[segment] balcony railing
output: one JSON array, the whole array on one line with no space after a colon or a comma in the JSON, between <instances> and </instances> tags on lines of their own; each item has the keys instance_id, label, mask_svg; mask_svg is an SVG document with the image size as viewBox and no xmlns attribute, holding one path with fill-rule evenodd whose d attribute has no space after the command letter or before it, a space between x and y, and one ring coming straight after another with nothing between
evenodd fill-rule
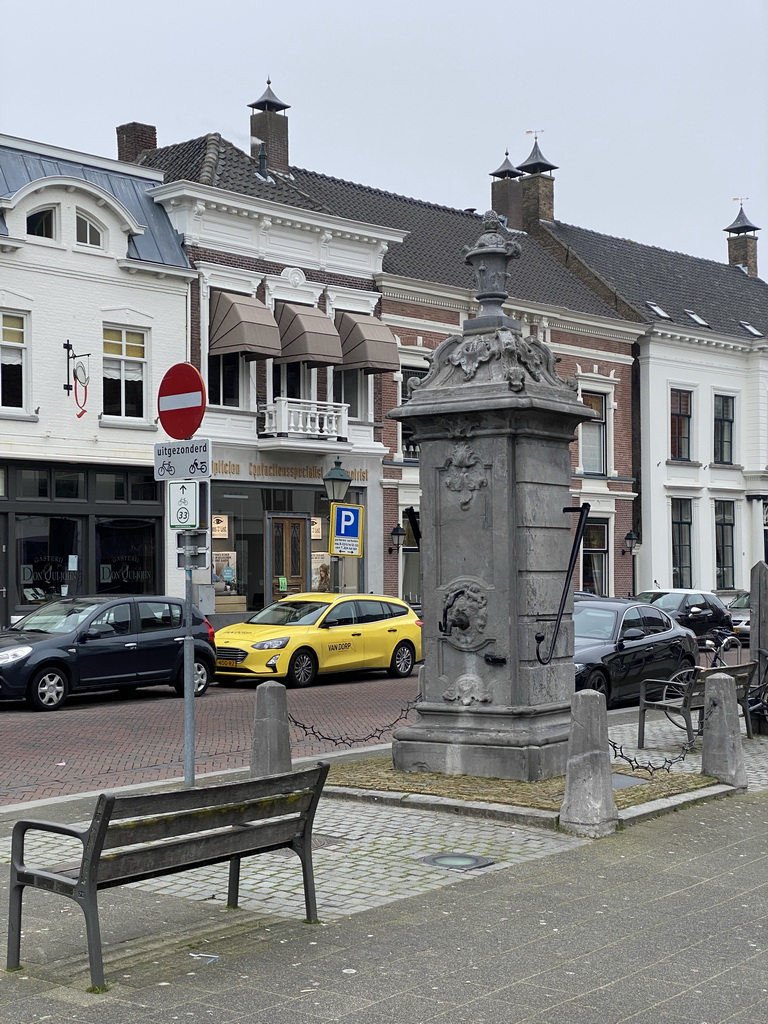
<instances>
[{"instance_id":1,"label":"balcony railing","mask_svg":"<svg viewBox=\"0 0 768 1024\"><path fill-rule=\"evenodd\" d=\"M333 439L348 437L348 405L343 403L332 403L279 397L273 403L264 407L264 419L263 434L283 437Z\"/></svg>"}]
</instances>

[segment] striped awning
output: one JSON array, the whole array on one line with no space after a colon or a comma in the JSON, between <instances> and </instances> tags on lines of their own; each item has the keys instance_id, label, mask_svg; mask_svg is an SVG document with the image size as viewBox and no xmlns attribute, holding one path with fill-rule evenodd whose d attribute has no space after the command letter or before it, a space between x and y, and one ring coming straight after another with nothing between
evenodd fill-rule
<instances>
[{"instance_id":1,"label":"striped awning","mask_svg":"<svg viewBox=\"0 0 768 1024\"><path fill-rule=\"evenodd\" d=\"M360 369L367 373L398 372L400 368L397 343L390 329L376 317L342 311L337 313L335 322L340 335L344 369Z\"/></svg>"},{"instance_id":2,"label":"striped awning","mask_svg":"<svg viewBox=\"0 0 768 1024\"><path fill-rule=\"evenodd\" d=\"M235 352L240 353L248 360L266 359L280 356L282 350L280 332L272 312L259 299L212 289L210 305L209 340L209 353L216 355Z\"/></svg>"},{"instance_id":3,"label":"striped awning","mask_svg":"<svg viewBox=\"0 0 768 1024\"><path fill-rule=\"evenodd\" d=\"M341 364L343 360L339 335L333 323L326 314L317 308L284 302L278 302L274 308L282 342L282 351L277 362L281 363L302 361L312 366L324 366Z\"/></svg>"}]
</instances>

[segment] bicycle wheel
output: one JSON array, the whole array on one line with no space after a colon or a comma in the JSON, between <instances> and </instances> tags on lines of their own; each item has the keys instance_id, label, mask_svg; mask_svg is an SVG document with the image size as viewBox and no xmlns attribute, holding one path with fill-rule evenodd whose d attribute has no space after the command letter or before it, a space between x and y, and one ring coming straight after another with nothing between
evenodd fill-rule
<instances>
[{"instance_id":1,"label":"bicycle wheel","mask_svg":"<svg viewBox=\"0 0 768 1024\"><path fill-rule=\"evenodd\" d=\"M682 703L686 686L690 681L695 671L695 668L686 668L679 671L672 676L663 689L662 696L662 701L678 701ZM669 722L681 730L686 730L686 724L684 718L668 708L662 708Z\"/></svg>"}]
</instances>

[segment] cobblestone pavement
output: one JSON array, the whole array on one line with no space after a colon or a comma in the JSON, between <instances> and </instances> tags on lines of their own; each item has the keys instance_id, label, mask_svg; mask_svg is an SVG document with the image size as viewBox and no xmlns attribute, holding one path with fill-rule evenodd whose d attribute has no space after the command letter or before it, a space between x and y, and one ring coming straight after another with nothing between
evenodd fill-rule
<instances>
[{"instance_id":1,"label":"cobblestone pavement","mask_svg":"<svg viewBox=\"0 0 768 1024\"><path fill-rule=\"evenodd\" d=\"M0 703L0 806L183 776L183 704L169 689L158 687L123 696L114 692L74 697L53 714L36 712L19 703ZM377 673L357 678L333 676L308 689L288 691L288 710L296 719L328 737L347 736L362 740L359 747L387 741L391 738L391 728L381 736L375 731L396 721L416 694L417 675L398 681ZM201 774L246 767L250 763L255 687L247 684L239 687L213 687L196 704L196 773ZM295 727L291 731L294 757L320 755L336 749L334 743L314 737Z\"/></svg>"}]
</instances>

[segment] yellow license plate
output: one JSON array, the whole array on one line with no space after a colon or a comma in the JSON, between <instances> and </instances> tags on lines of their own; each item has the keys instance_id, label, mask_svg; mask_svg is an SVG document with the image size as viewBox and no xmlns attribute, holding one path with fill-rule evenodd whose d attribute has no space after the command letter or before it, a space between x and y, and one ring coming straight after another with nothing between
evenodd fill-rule
<instances>
[{"instance_id":1,"label":"yellow license plate","mask_svg":"<svg viewBox=\"0 0 768 1024\"><path fill-rule=\"evenodd\" d=\"M217 659L217 667L237 667L238 663L234 660L226 659Z\"/></svg>"}]
</instances>

